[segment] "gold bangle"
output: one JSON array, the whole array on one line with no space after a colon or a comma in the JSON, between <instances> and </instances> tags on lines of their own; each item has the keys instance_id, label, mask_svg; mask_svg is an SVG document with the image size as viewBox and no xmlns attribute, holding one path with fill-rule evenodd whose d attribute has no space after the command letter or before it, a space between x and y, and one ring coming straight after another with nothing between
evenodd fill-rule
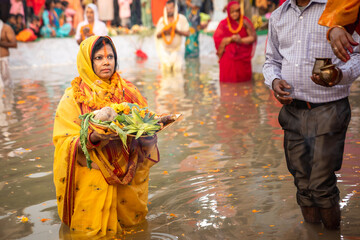
<instances>
[{"instance_id":1,"label":"gold bangle","mask_svg":"<svg viewBox=\"0 0 360 240\"><path fill-rule=\"evenodd\" d=\"M345 32L346 30L343 26L339 25L335 25L331 27L330 27L327 32L326 37L327 41L330 42L331 42L330 38L330 34L331 30L333 30L335 28L339 28L344 30Z\"/></svg>"}]
</instances>

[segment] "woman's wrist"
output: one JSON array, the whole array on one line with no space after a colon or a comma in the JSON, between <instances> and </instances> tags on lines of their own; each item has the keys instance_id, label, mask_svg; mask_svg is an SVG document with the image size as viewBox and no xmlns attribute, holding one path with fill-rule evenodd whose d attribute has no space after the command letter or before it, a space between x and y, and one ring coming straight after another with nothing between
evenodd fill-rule
<instances>
[{"instance_id":1,"label":"woman's wrist","mask_svg":"<svg viewBox=\"0 0 360 240\"><path fill-rule=\"evenodd\" d=\"M95 132L91 132L88 136L87 147L88 149L92 149L98 147L100 145L101 141L100 139L95 136L97 135L92 134Z\"/></svg>"},{"instance_id":2,"label":"woman's wrist","mask_svg":"<svg viewBox=\"0 0 360 240\"><path fill-rule=\"evenodd\" d=\"M330 27L327 32L326 36L326 40L327 38L328 42L331 42L330 35L331 31L335 28L339 28L345 31L347 30L342 26L340 25L335 25L331 27Z\"/></svg>"}]
</instances>

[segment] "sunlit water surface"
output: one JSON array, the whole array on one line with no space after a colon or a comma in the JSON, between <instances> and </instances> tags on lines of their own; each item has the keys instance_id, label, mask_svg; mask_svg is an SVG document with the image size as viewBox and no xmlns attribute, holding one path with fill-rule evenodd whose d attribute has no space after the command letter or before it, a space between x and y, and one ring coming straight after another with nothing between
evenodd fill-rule
<instances>
[{"instance_id":1,"label":"sunlit water surface","mask_svg":"<svg viewBox=\"0 0 360 240\"><path fill-rule=\"evenodd\" d=\"M166 112L183 113L183 120L159 135L159 146L162 160L152 168L149 189L149 211L146 223L126 231L126 235L116 236L120 239L360 239L360 189L359 182L360 170L359 165L360 147L359 121L360 83L356 82L353 86L350 100L353 112L347 138L342 170L338 172L342 211L341 231L327 231L320 225L305 224L296 203L294 181L287 171L282 145L283 133L277 122L277 116L280 108L265 85L261 74L254 74L253 82L220 86L218 79L218 66L215 58L207 58L200 61L188 61L183 72L174 75L161 73L158 69L158 62L150 60L144 63L137 62L133 59L121 62L119 69L124 77L136 84L148 100L150 108L160 113ZM56 207L52 168L54 147L52 143L52 132L55 110L63 93L77 73L75 65L64 65L59 67L16 68L11 71L15 86L13 91L6 90L0 101L0 239L71 239L61 227ZM27 217L28 221L21 222L21 216Z\"/></svg>"}]
</instances>

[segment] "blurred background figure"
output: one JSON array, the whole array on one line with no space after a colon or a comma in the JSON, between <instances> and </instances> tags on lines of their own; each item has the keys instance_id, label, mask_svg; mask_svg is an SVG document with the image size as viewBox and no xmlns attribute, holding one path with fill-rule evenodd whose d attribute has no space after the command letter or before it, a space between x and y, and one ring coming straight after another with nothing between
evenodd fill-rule
<instances>
[{"instance_id":1,"label":"blurred background figure","mask_svg":"<svg viewBox=\"0 0 360 240\"><path fill-rule=\"evenodd\" d=\"M10 48L16 48L17 44L15 34L12 28L7 24L5 24L1 19L0 22L0 89L6 87L12 87L12 82L10 78L9 69L9 61L8 59L10 54L9 49Z\"/></svg>"},{"instance_id":2,"label":"blurred background figure","mask_svg":"<svg viewBox=\"0 0 360 240\"><path fill-rule=\"evenodd\" d=\"M121 22L121 26L124 27L130 28L131 22L131 10L130 5L132 4L133 0L118 0L119 6L119 14Z\"/></svg>"},{"instance_id":3,"label":"blurred background figure","mask_svg":"<svg viewBox=\"0 0 360 240\"><path fill-rule=\"evenodd\" d=\"M3 22L7 22L10 12L11 5L10 0L0 0L0 18Z\"/></svg>"},{"instance_id":4,"label":"blurred background figure","mask_svg":"<svg viewBox=\"0 0 360 240\"><path fill-rule=\"evenodd\" d=\"M185 58L195 58L199 57L199 34L200 30L204 29L207 27L207 23L203 24L201 24L200 12L200 8L202 5L202 1L200 0L187 0L186 2L187 6L186 11L186 17L188 21L190 26L189 30L190 32L190 36L186 37L185 48Z\"/></svg>"},{"instance_id":5,"label":"blurred background figure","mask_svg":"<svg viewBox=\"0 0 360 240\"><path fill-rule=\"evenodd\" d=\"M25 15L24 10L24 6L22 0L11 0L11 5L10 12L8 13L16 15L21 14L23 16ZM22 23L25 23L24 18L23 20L24 22Z\"/></svg>"},{"instance_id":6,"label":"blurred background figure","mask_svg":"<svg viewBox=\"0 0 360 240\"><path fill-rule=\"evenodd\" d=\"M98 13L98 11L96 5L91 3L86 6L85 11L84 21L79 23L79 24L76 31L75 38L78 44L79 44L84 40L89 37L95 35L103 36L108 34L108 30L105 24L99 20Z\"/></svg>"},{"instance_id":7,"label":"blurred background figure","mask_svg":"<svg viewBox=\"0 0 360 240\"><path fill-rule=\"evenodd\" d=\"M141 0L141 8L142 24L144 27L151 28L153 27L152 19L151 8L151 0Z\"/></svg>"},{"instance_id":8,"label":"blurred background figure","mask_svg":"<svg viewBox=\"0 0 360 240\"><path fill-rule=\"evenodd\" d=\"M222 20L219 25L214 34L215 47L216 47L219 60L220 74L220 82L239 82L250 81L252 78L252 71L251 60L255 51L255 45L257 37L251 22L244 14L243 0L240 5L237 1L232 1L228 4L227 11L228 15L226 19Z\"/></svg>"},{"instance_id":9,"label":"blurred background figure","mask_svg":"<svg viewBox=\"0 0 360 240\"><path fill-rule=\"evenodd\" d=\"M166 4L163 17L160 18L157 25L155 34L157 42L157 49L161 64L162 70L167 71L180 71L183 63L183 58L180 54L181 47L182 41L182 36L190 36L189 28L189 24L185 16L178 13L178 8L174 0L169 0Z\"/></svg>"},{"instance_id":10,"label":"blurred background figure","mask_svg":"<svg viewBox=\"0 0 360 240\"><path fill-rule=\"evenodd\" d=\"M142 25L142 21L141 4L141 0L132 0L131 9L131 27L135 25Z\"/></svg>"},{"instance_id":11,"label":"blurred background figure","mask_svg":"<svg viewBox=\"0 0 360 240\"><path fill-rule=\"evenodd\" d=\"M46 0L45 5L45 9L42 16L44 26L41 29L41 35L44 37L65 37L69 36L69 34L72 28L69 24L61 22L60 23L60 18L57 14L55 10L55 4L53 0Z\"/></svg>"},{"instance_id":12,"label":"blurred background figure","mask_svg":"<svg viewBox=\"0 0 360 240\"><path fill-rule=\"evenodd\" d=\"M114 19L114 5L113 0L100 0L102 1L97 1L97 5L99 13L99 19L102 21L106 22L107 27L110 27L111 25L111 21L115 20Z\"/></svg>"}]
</instances>

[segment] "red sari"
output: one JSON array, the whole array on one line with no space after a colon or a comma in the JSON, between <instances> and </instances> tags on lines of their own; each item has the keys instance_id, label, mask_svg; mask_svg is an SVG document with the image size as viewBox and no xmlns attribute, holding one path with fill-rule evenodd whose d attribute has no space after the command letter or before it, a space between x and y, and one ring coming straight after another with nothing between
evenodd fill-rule
<instances>
[{"instance_id":1,"label":"red sari","mask_svg":"<svg viewBox=\"0 0 360 240\"><path fill-rule=\"evenodd\" d=\"M255 48L255 44L240 44L233 42L225 46L225 50L219 61L220 71L220 82L241 82L250 81L252 78L252 72L251 59L254 53ZM224 38L230 37L235 34L230 32L227 19L223 19L220 23L213 36L215 44L216 49L218 50L221 43ZM238 34L239 34L241 38L247 37L248 35L245 25L245 21L253 28L251 21L245 16L243 16L244 25L243 26ZM231 26L232 29L237 29L239 25L235 20L231 19L230 14L230 7L234 4L239 4L233 1L228 4L227 11Z\"/></svg>"}]
</instances>

